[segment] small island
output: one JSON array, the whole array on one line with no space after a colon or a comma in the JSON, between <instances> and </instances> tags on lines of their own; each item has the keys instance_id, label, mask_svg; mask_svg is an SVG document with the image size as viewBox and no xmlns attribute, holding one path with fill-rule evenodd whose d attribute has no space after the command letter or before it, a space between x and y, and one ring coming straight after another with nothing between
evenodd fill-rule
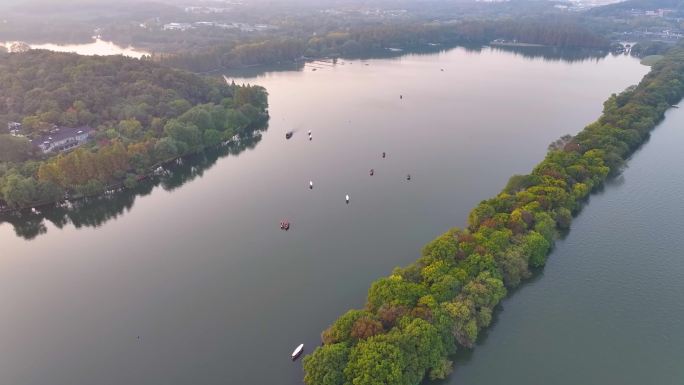
<instances>
[{"instance_id":1,"label":"small island","mask_svg":"<svg viewBox=\"0 0 684 385\"><path fill-rule=\"evenodd\" d=\"M268 119L266 90L257 86L226 84L223 79L203 77L159 65L150 61L127 58L121 56L91 57L37 50L0 55L0 129L0 210L6 210L31 207L101 193L113 187L132 187L163 164L183 156L225 143L237 137L244 136L265 125Z\"/></svg>"}]
</instances>

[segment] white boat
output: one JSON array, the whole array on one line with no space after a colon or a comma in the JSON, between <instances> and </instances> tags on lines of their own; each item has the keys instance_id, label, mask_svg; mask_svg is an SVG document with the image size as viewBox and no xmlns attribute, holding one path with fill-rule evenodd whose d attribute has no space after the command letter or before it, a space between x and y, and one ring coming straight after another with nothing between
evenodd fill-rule
<instances>
[{"instance_id":1,"label":"white boat","mask_svg":"<svg viewBox=\"0 0 684 385\"><path fill-rule=\"evenodd\" d=\"M309 184L310 189L314 188L313 187L313 183L311 180Z\"/></svg>"},{"instance_id":2,"label":"white boat","mask_svg":"<svg viewBox=\"0 0 684 385\"><path fill-rule=\"evenodd\" d=\"M294 361L303 351L304 345L304 344L301 344L293 351L291 356Z\"/></svg>"},{"instance_id":3,"label":"white boat","mask_svg":"<svg viewBox=\"0 0 684 385\"><path fill-rule=\"evenodd\" d=\"M345 198L347 203L349 203L350 199L349 195L345 195L347 196Z\"/></svg>"}]
</instances>

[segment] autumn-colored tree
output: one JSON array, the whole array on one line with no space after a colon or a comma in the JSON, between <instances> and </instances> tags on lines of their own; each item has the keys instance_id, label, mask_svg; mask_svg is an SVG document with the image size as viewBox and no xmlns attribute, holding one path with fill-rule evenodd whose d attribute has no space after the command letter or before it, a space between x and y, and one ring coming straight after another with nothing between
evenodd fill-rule
<instances>
[{"instance_id":1,"label":"autumn-colored tree","mask_svg":"<svg viewBox=\"0 0 684 385\"><path fill-rule=\"evenodd\" d=\"M363 317L356 320L352 326L350 334L351 337L359 340L368 338L383 332L383 327L381 322L377 320L373 319L369 317Z\"/></svg>"}]
</instances>

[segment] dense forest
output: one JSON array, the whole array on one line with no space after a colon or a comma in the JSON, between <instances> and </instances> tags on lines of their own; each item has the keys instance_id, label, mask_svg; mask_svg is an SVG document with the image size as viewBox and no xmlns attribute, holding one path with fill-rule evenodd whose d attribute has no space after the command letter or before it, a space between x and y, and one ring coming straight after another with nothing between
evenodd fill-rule
<instances>
[{"instance_id":1,"label":"dense forest","mask_svg":"<svg viewBox=\"0 0 684 385\"><path fill-rule=\"evenodd\" d=\"M279 37L239 43L231 42L201 51L184 54L164 55L159 58L162 63L171 66L201 72L295 61L303 57L315 58L335 56L350 57L369 54L391 48L413 49L435 45L446 47L457 44L486 44L497 38L557 47L588 48L606 50L609 46L608 40L579 25L573 18L529 19L485 21L468 21L453 23L400 23L368 27L360 27L352 30L334 31L304 38Z\"/></svg>"},{"instance_id":2,"label":"dense forest","mask_svg":"<svg viewBox=\"0 0 684 385\"><path fill-rule=\"evenodd\" d=\"M395 269L390 276L375 281L369 290L365 308L348 311L322 333L323 344L304 360L305 382L309 385L416 385L425 378L436 379L445 378L453 369L449 357L459 348L472 348L481 330L491 324L493 311L508 292L529 277L533 269L543 266L559 232L569 228L574 214L578 212L591 192L599 188L608 177L619 172L625 161L649 136L650 131L663 119L665 111L684 96L684 45L680 45L668 52L638 84L605 101L602 116L574 137L568 135L551 144L547 156L530 174L513 176L500 194L479 204L470 212L466 229L453 228L424 246L420 259L408 266Z\"/></svg>"},{"instance_id":3,"label":"dense forest","mask_svg":"<svg viewBox=\"0 0 684 385\"><path fill-rule=\"evenodd\" d=\"M123 182L131 187L155 165L223 142L237 135L244 135L265 124L268 118L266 92L262 87L229 85L221 79L204 78L196 75L164 67L149 61L132 59L119 56L94 57L34 50L25 53L0 55L0 128L4 131L0 136L0 204L12 207L24 207L40 203L61 200L66 195L88 195L100 193L106 186ZM53 131L55 126L70 127L88 126L95 129L88 143L68 153L44 154L30 141ZM22 122L21 136L12 136L4 129L8 122Z\"/></svg>"},{"instance_id":4,"label":"dense forest","mask_svg":"<svg viewBox=\"0 0 684 385\"><path fill-rule=\"evenodd\" d=\"M669 14L669 18L655 18L631 13L631 9L650 10L666 7L680 11L675 0L633 0L583 11L569 6L572 10L556 7L556 3L531 0L519 0L508 2L452 2L439 0L390 2L382 0L351 2L342 7L339 2L277 1L257 1L229 3L220 12L188 11L187 6L193 5L201 8L205 2L140 2L125 0L115 3L105 3L88 0L72 0L56 3L31 0L0 5L6 20L0 24L0 34L8 40L25 40L33 43L48 42L89 42L94 33L106 40L125 46L131 45L151 53L154 60L173 67L198 72L222 71L264 65L280 65L310 58L335 57L355 58L387 55L387 48L400 48L408 51L447 48L457 45L481 45L499 39L544 45L559 48L580 48L607 51L610 46L609 41L640 41L654 38L640 35L645 29L678 31L677 13ZM167 29L167 23L183 24L183 29Z\"/></svg>"},{"instance_id":5,"label":"dense forest","mask_svg":"<svg viewBox=\"0 0 684 385\"><path fill-rule=\"evenodd\" d=\"M672 44L667 43L658 41L645 41L634 44L629 53L633 56L642 58L651 55L660 55L672 48Z\"/></svg>"},{"instance_id":6,"label":"dense forest","mask_svg":"<svg viewBox=\"0 0 684 385\"><path fill-rule=\"evenodd\" d=\"M94 31L105 39L124 46L132 45L150 52L175 53L179 52L194 53L228 42L250 42L291 38L302 40L336 31L345 31L377 26L435 21L449 21L470 19L489 20L536 15L559 15L565 13L550 2L535 0L519 0L508 2L470 2L437 0L407 1L366 0L324 1L289 1L255 0L243 2L214 2L203 0L176 1L172 0L121 0L114 2L90 0L5 0L0 3L3 21L0 25L0 35L7 40L20 40L35 43L53 42L74 43L89 41ZM211 22L221 25L236 23L268 25L272 27L265 30L230 28L219 26L196 25L190 29L181 31L164 29L166 23L192 23ZM205 8L212 7L215 13Z\"/></svg>"}]
</instances>

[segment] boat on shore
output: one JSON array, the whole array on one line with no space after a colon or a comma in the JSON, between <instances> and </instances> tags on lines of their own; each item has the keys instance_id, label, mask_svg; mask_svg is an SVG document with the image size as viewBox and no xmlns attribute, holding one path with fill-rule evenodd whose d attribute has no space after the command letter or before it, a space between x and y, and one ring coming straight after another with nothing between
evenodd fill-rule
<instances>
[{"instance_id":1,"label":"boat on shore","mask_svg":"<svg viewBox=\"0 0 684 385\"><path fill-rule=\"evenodd\" d=\"M303 352L304 344L301 344L295 348L291 355L292 360L296 360L302 353Z\"/></svg>"}]
</instances>

